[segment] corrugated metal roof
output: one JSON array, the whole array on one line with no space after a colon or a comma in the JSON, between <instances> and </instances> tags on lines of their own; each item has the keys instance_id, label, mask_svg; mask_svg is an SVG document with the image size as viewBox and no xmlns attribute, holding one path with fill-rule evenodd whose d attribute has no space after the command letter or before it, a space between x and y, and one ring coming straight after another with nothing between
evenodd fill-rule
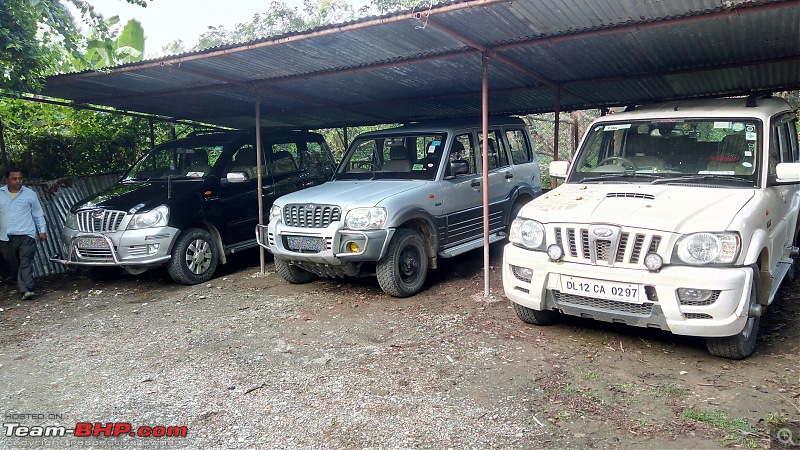
<instances>
[{"instance_id":1,"label":"corrugated metal roof","mask_svg":"<svg viewBox=\"0 0 800 450\"><path fill-rule=\"evenodd\" d=\"M249 42L120 66L101 72L86 72L50 77L43 95L75 101L235 127L253 127L256 89L260 94L262 125L309 128L401 122L430 118L479 115L481 111L481 53L489 55L489 112L518 114L554 111L557 96L563 111L661 99L727 95L800 88L800 3L796 0L477 0L442 3L422 11L408 11Z\"/></svg>"}]
</instances>

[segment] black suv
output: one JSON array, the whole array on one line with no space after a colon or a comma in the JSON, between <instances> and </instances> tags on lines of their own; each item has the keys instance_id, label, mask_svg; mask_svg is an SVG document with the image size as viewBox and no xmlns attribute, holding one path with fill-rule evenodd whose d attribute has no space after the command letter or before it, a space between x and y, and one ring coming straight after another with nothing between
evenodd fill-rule
<instances>
[{"instance_id":1,"label":"black suv","mask_svg":"<svg viewBox=\"0 0 800 450\"><path fill-rule=\"evenodd\" d=\"M253 230L258 222L257 157L254 132L227 131L196 135L160 145L145 155L112 187L79 202L70 209L62 234L64 258L53 259L66 265L87 267L91 278L104 278L121 273L121 268L135 275L155 266L166 265L169 273L176 282L184 284L201 283L211 278L219 262L225 263L227 254L257 246ZM262 135L262 182L263 210L268 212L274 199L284 194L329 181L334 173L335 162L322 135L309 132L263 130Z\"/></svg>"}]
</instances>

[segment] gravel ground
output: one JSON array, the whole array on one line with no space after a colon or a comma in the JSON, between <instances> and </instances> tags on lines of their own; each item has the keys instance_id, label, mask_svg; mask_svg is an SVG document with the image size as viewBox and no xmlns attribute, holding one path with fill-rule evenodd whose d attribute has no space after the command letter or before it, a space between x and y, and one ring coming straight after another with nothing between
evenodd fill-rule
<instances>
[{"instance_id":1,"label":"gravel ground","mask_svg":"<svg viewBox=\"0 0 800 450\"><path fill-rule=\"evenodd\" d=\"M159 270L100 283L75 275L39 280L39 299L23 303L4 285L0 316L0 397L5 414L1 448L201 448L356 449L417 448L436 449L637 447L642 448L715 448L729 446L768 447L775 424L800 424L797 358L800 316L796 283L763 321L760 347L752 358L736 363L708 356L701 341L673 336L666 333L570 319L553 327L539 328L520 323L501 294L484 300L480 251L453 260L432 274L423 293L407 300L384 296L374 279L323 280L300 286L286 284L268 263L266 275L258 273L256 252L241 254L207 285L178 286ZM137 426L187 427L187 437L20 437L9 434L9 424L73 427L78 422L125 422ZM686 411L724 414L726 423L711 422ZM751 427L747 431L725 427L739 418ZM502 292L498 270L492 269L493 292ZM501 247L493 248L493 263L498 264Z\"/></svg>"}]
</instances>

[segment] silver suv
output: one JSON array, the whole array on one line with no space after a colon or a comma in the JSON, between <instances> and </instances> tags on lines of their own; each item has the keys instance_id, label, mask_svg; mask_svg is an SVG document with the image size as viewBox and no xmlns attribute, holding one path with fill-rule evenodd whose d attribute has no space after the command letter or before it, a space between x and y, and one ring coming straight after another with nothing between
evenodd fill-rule
<instances>
[{"instance_id":1,"label":"silver suv","mask_svg":"<svg viewBox=\"0 0 800 450\"><path fill-rule=\"evenodd\" d=\"M334 181L280 197L273 204L264 240L261 228L256 227L259 244L273 253L277 272L290 283L307 283L319 277L376 275L382 289L394 297L412 296L422 289L429 268L437 268L439 258L448 258L483 246L482 128L480 119L460 119L422 123L361 134L350 146L339 165ZM504 117L489 120L488 157L489 241L494 242L504 238L509 224L524 204L541 194L540 172L524 122L520 118Z\"/></svg>"}]
</instances>

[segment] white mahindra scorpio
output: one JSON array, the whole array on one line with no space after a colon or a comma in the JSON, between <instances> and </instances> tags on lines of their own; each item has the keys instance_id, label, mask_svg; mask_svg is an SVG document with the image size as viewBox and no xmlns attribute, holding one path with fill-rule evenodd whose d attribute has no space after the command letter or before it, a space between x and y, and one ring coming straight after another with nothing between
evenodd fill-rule
<instances>
[{"instance_id":1,"label":"white mahindra scorpio","mask_svg":"<svg viewBox=\"0 0 800 450\"><path fill-rule=\"evenodd\" d=\"M513 221L503 259L503 287L520 320L542 326L554 322L561 313L636 326L661 328L676 334L704 337L712 355L742 360L753 352L763 309L773 302L781 282L794 279L799 238L800 168L796 114L784 99L752 98L677 101L643 106L600 118L590 126L572 162L554 161L549 169L552 176L565 178L564 184L527 204Z\"/></svg>"}]
</instances>

